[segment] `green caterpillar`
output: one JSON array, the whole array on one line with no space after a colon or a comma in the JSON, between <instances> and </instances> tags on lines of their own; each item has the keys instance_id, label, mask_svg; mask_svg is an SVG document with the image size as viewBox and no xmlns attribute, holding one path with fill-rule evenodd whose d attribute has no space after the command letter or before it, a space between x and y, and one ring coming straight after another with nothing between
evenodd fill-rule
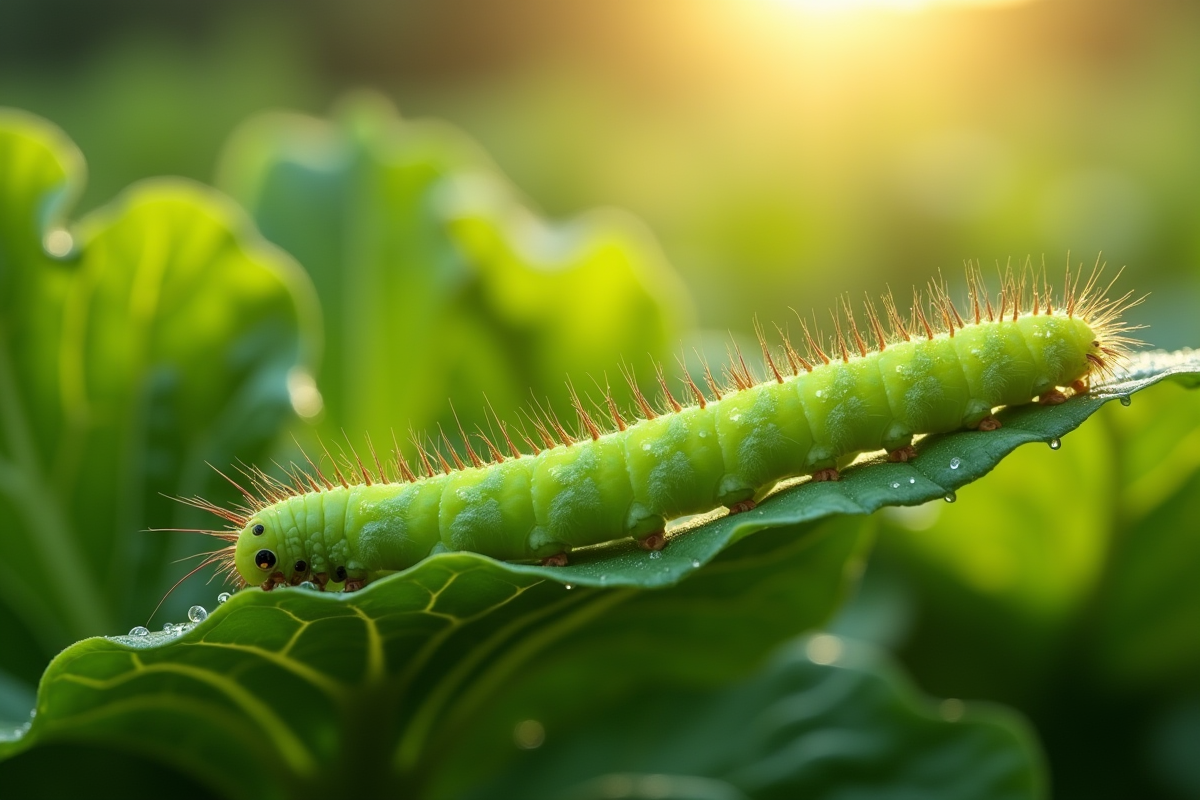
<instances>
[{"instance_id":1,"label":"green caterpillar","mask_svg":"<svg viewBox=\"0 0 1200 800\"><path fill-rule=\"evenodd\" d=\"M334 460L335 482L309 460L311 472L294 471L291 486L253 470L245 507L229 511L197 498L186 501L220 515L234 527L210 533L232 543L207 558L246 585L341 584L346 592L442 551L472 551L505 560L536 560L562 566L573 548L632 537L648 550L663 548L667 520L724 506L734 513L748 510L781 479L810 474L813 480L838 480L838 470L863 451L885 450L895 462L914 458L913 436L969 428L987 431L999 427L993 409L1037 400L1045 405L1064 401L1066 391L1085 392L1092 375L1109 373L1135 343L1119 315L1132 305L1130 295L1108 300L1097 269L1080 287L1081 274L1068 272L1061 298L1055 302L1043 275L1006 273L995 305L975 268L968 270L969 308L961 314L940 284L933 285L927 304L916 292L910 318L905 322L890 295L882 299L890 335L872 303L866 303L868 346L846 301L834 321L838 333L825 348L802 321L806 352L803 356L783 334L782 350L774 353L758 331L768 379L758 383L739 352L725 371L732 385L719 385L705 365L708 395L689 377L683 379L694 403L686 406L674 398L659 370L665 405L659 412L633 387L641 418L627 423L610 394L606 398L614 429L604 432L572 391L583 436L573 438L552 415L533 421L541 445L523 436L532 454L520 451L501 423L507 455L481 434L491 460L480 458L464 433L469 466L450 448L453 467L439 452L416 445L422 469L418 476L397 448L388 466L372 450L374 473L355 455L349 479Z\"/></svg>"}]
</instances>

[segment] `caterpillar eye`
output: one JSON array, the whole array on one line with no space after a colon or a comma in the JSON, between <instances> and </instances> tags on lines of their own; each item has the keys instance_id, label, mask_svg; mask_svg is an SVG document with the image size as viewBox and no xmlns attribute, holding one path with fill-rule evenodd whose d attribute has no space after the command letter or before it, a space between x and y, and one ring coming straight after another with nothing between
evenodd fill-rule
<instances>
[{"instance_id":1,"label":"caterpillar eye","mask_svg":"<svg viewBox=\"0 0 1200 800\"><path fill-rule=\"evenodd\" d=\"M1100 343L1101 344L1099 340L1094 340L1091 344L1092 347L1100 347Z\"/></svg>"},{"instance_id":2,"label":"caterpillar eye","mask_svg":"<svg viewBox=\"0 0 1200 800\"><path fill-rule=\"evenodd\" d=\"M275 554L269 550L264 549L257 552L255 558L255 562L258 567L263 570L269 570L276 564L277 560Z\"/></svg>"},{"instance_id":3,"label":"caterpillar eye","mask_svg":"<svg viewBox=\"0 0 1200 800\"><path fill-rule=\"evenodd\" d=\"M252 532L255 536L262 535L265 531L265 527L261 524L257 524L252 527Z\"/></svg>"},{"instance_id":4,"label":"caterpillar eye","mask_svg":"<svg viewBox=\"0 0 1200 800\"><path fill-rule=\"evenodd\" d=\"M298 573L302 573L306 571L308 567L306 561L302 560L298 560L294 565L294 572Z\"/></svg>"}]
</instances>

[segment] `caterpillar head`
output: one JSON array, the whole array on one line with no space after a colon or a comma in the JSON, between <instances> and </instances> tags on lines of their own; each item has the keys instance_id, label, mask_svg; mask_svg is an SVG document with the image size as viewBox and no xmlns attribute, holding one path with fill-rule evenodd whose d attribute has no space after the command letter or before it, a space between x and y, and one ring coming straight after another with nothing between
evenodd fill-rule
<instances>
[{"instance_id":1,"label":"caterpillar head","mask_svg":"<svg viewBox=\"0 0 1200 800\"><path fill-rule=\"evenodd\" d=\"M273 588L276 583L286 583L286 558L283 539L269 514L257 514L250 518L238 534L234 562L237 573L247 585L262 585L264 589Z\"/></svg>"}]
</instances>

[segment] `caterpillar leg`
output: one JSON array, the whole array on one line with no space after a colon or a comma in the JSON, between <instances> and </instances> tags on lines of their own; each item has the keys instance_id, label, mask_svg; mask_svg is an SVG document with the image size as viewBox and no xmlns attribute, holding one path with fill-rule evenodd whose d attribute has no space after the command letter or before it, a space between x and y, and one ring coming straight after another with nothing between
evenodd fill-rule
<instances>
[{"instance_id":1,"label":"caterpillar leg","mask_svg":"<svg viewBox=\"0 0 1200 800\"><path fill-rule=\"evenodd\" d=\"M550 566L559 567L566 566L569 560L567 552L561 552L541 559L540 564L543 566Z\"/></svg>"},{"instance_id":2,"label":"caterpillar leg","mask_svg":"<svg viewBox=\"0 0 1200 800\"><path fill-rule=\"evenodd\" d=\"M360 590L366 582L362 580L348 579L344 585L343 592L352 592Z\"/></svg>"},{"instance_id":3,"label":"caterpillar leg","mask_svg":"<svg viewBox=\"0 0 1200 800\"><path fill-rule=\"evenodd\" d=\"M812 474L811 478L812 482L838 481L840 478L840 474L836 468L827 468L818 470Z\"/></svg>"},{"instance_id":4,"label":"caterpillar leg","mask_svg":"<svg viewBox=\"0 0 1200 800\"><path fill-rule=\"evenodd\" d=\"M1002 427L1002 425L999 419L993 415L990 414L981 420L977 427L977 430L986 432L996 430Z\"/></svg>"},{"instance_id":5,"label":"caterpillar leg","mask_svg":"<svg viewBox=\"0 0 1200 800\"><path fill-rule=\"evenodd\" d=\"M1039 397L1038 404L1047 406L1060 404L1068 399L1066 395L1055 387L1043 393Z\"/></svg>"},{"instance_id":6,"label":"caterpillar leg","mask_svg":"<svg viewBox=\"0 0 1200 800\"><path fill-rule=\"evenodd\" d=\"M326 584L328 583L329 577L327 573L321 572L322 573L317 573L312 576L312 581L319 591L325 591Z\"/></svg>"},{"instance_id":7,"label":"caterpillar leg","mask_svg":"<svg viewBox=\"0 0 1200 800\"><path fill-rule=\"evenodd\" d=\"M915 449L910 445L908 445L888 452L888 461L895 463L905 463L915 458L916 454Z\"/></svg>"},{"instance_id":8,"label":"caterpillar leg","mask_svg":"<svg viewBox=\"0 0 1200 800\"><path fill-rule=\"evenodd\" d=\"M1086 378L1075 380L1070 386L1076 395L1085 394L1090 390L1090 386Z\"/></svg>"},{"instance_id":9,"label":"caterpillar leg","mask_svg":"<svg viewBox=\"0 0 1200 800\"><path fill-rule=\"evenodd\" d=\"M644 537L636 540L639 546L643 549L649 551L661 551L666 545L666 539L665 530L660 530L651 533Z\"/></svg>"},{"instance_id":10,"label":"caterpillar leg","mask_svg":"<svg viewBox=\"0 0 1200 800\"><path fill-rule=\"evenodd\" d=\"M756 508L756 502L751 499L747 500L741 501L728 506L729 513L731 516L735 514L747 512Z\"/></svg>"},{"instance_id":11,"label":"caterpillar leg","mask_svg":"<svg viewBox=\"0 0 1200 800\"><path fill-rule=\"evenodd\" d=\"M261 585L262 590L268 592L273 590L277 585L286 584L287 582L282 573L283 572L273 572Z\"/></svg>"}]
</instances>

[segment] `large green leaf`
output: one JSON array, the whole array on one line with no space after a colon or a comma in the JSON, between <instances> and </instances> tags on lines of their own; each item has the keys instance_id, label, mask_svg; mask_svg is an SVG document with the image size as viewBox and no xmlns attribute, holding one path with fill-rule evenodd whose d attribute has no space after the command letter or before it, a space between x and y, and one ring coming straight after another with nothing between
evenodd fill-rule
<instances>
[{"instance_id":1,"label":"large green leaf","mask_svg":"<svg viewBox=\"0 0 1200 800\"><path fill-rule=\"evenodd\" d=\"M19 112L0 110L0 639L0 670L33 682L51 656L72 640L110 631L122 621L147 615L164 589L167 558L177 550L166 537L139 532L150 526L185 525L194 518L162 495L223 494L205 463L259 458L291 412L286 375L314 352L314 342L302 340L301 298L309 298L307 280L284 255L254 236L241 214L223 197L186 181L140 183L109 206L70 226L64 216L83 181L83 158L63 134L44 121Z\"/></svg>"},{"instance_id":2,"label":"large green leaf","mask_svg":"<svg viewBox=\"0 0 1200 800\"><path fill-rule=\"evenodd\" d=\"M324 305L328 357L318 380L325 402L326 430L387 441L392 427L434 430L437 422L453 431L456 421L447 400L454 399L467 430L485 422L483 392L501 416L510 419L535 394L565 405L568 375L586 392L624 357L650 380L649 358L667 359L691 307L651 236L638 222L614 210L593 211L569 221L549 223L529 209L486 155L460 131L438 122L402 120L384 98L359 94L345 101L332 122L281 112L250 119L232 138L223 158L220 183L248 208L265 235L297 257L311 275Z\"/></svg>"},{"instance_id":3,"label":"large green leaf","mask_svg":"<svg viewBox=\"0 0 1200 800\"><path fill-rule=\"evenodd\" d=\"M956 800L1042 797L1045 793L1036 746L1024 724L1013 713L948 699L937 705L919 696L883 654L870 646L823 633L789 644L760 672L744 683L707 693L655 686L637 702L603 715L574 736L532 727L532 735L545 737L545 746L517 761L502 779L485 787L478 797L569 798L576 800L706 800L871 798L885 800L952 798ZM535 720L517 730L528 736Z\"/></svg>"},{"instance_id":4,"label":"large green leaf","mask_svg":"<svg viewBox=\"0 0 1200 800\"><path fill-rule=\"evenodd\" d=\"M1056 440L1106 403L1174 375L1193 382L1200 373L1200 359L1190 353L1154 353L1140 358L1122 379L1056 407L1021 407L1001 412L1004 427L994 432L963 432L924 439L912 464L870 462L848 469L840 483L806 483L779 491L752 512L714 520L676 534L662 554L646 554L627 544L594 548L563 569L503 563L467 553L438 555L352 595L326 595L295 589L241 592L189 631L82 641L58 656L43 678L33 724L9 733L0 755L62 740L95 741L158 754L234 796L283 797L346 787L348 775L361 791L403 790L426 796L451 796L502 768L512 757L511 726L529 717L570 731L594 715L610 712L640 686L705 687L748 672L774 644L821 621L836 604L846 570L856 570L865 526L848 515L949 497L1023 442Z\"/></svg>"}]
</instances>

